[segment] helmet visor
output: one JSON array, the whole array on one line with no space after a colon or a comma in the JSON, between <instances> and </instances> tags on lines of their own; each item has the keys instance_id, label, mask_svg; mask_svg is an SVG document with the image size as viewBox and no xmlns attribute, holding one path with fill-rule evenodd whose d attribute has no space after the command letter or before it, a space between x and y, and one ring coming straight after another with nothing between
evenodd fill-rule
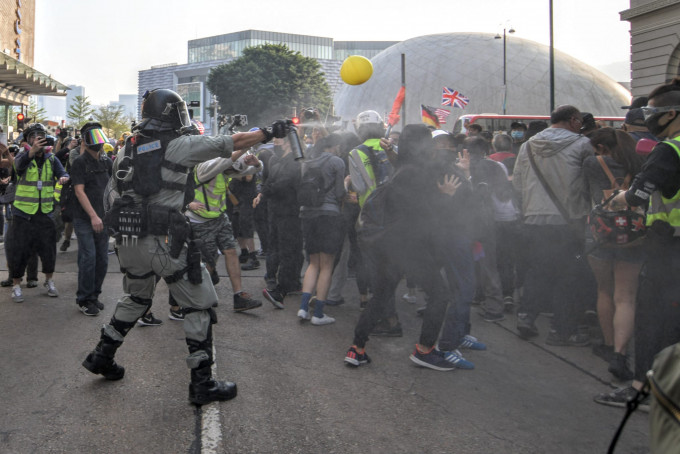
<instances>
[{"instance_id":1,"label":"helmet visor","mask_svg":"<svg viewBox=\"0 0 680 454\"><path fill-rule=\"evenodd\" d=\"M95 128L86 131L83 136L83 140L87 146L108 143L108 140L104 132L101 128Z\"/></svg>"},{"instance_id":2,"label":"helmet visor","mask_svg":"<svg viewBox=\"0 0 680 454\"><path fill-rule=\"evenodd\" d=\"M164 111L163 112L163 116L173 117L172 113L175 112L179 121L181 127L189 127L192 125L187 106L186 102L182 101L178 101L174 103L168 103Z\"/></svg>"}]
</instances>

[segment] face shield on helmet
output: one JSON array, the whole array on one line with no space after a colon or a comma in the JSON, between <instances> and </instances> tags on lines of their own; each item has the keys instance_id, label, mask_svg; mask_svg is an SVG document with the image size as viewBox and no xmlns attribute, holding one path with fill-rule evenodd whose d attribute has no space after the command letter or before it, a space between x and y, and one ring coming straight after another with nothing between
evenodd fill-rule
<instances>
[{"instance_id":1,"label":"face shield on helmet","mask_svg":"<svg viewBox=\"0 0 680 454\"><path fill-rule=\"evenodd\" d=\"M87 123L81 130L81 134L83 142L85 143L86 147L94 151L99 152L103 147L103 145L109 142L107 137L99 123Z\"/></svg>"},{"instance_id":2,"label":"face shield on helmet","mask_svg":"<svg viewBox=\"0 0 680 454\"><path fill-rule=\"evenodd\" d=\"M162 117L167 117L172 119L178 121L179 128L188 128L192 126L191 120L189 114L186 102L182 100L171 103L167 103L165 108L162 113Z\"/></svg>"}]
</instances>

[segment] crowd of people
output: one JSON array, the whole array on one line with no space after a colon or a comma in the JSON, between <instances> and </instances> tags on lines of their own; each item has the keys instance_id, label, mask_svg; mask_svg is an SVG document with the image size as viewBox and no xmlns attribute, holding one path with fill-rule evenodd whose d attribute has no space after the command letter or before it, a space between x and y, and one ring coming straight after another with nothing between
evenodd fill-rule
<instances>
[{"instance_id":1,"label":"crowd of people","mask_svg":"<svg viewBox=\"0 0 680 454\"><path fill-rule=\"evenodd\" d=\"M620 129L599 126L592 116L568 104L554 109L548 122L513 123L509 131L486 131L472 123L463 136L413 123L389 134L378 111L361 111L348 131L325 125L313 109L299 129L303 144L291 139L289 121L230 135L202 136L190 122L184 101L169 89L146 93L140 123L112 149L100 124L91 121L81 127L79 141L65 136L50 148L43 125L33 124L24 131L22 142L0 150L7 228L4 237L9 276L1 285L12 287L12 301L24 302L21 281L27 272L27 287L37 286L37 260L41 262L48 296L59 296L53 277L60 231L65 231L61 251L68 250L71 224L78 241L77 307L87 316L97 316L104 307L99 299L108 264L110 234L114 237L125 289L108 324L104 325L99 342L82 366L110 380L122 379L125 371L113 359L132 326L162 324L150 311L155 287L162 276L170 289L169 319L184 321L191 373L190 401L199 404L235 397L237 385L212 378L212 325L215 321L218 254L224 255L236 313L256 309L263 303L242 289L241 270L259 269L262 256L266 259L262 296L279 310L294 304L299 320L318 326L333 324L332 307L347 303L342 293L350 273L356 278L360 315L343 362L356 368L371 362L365 347L371 336L403 336L397 309L397 286L405 279L408 291L400 298L417 303L417 287L426 295L421 305L422 329L410 358L416 365L439 371L475 368L463 351L488 349L486 343L472 335L472 306L479 306L479 320L496 323L516 311L516 328L523 339L539 337L538 314L552 314L546 344L564 347L592 347L592 353L607 361L612 376L624 384L620 389L594 397L598 403L622 407L639 390L655 353L680 340L678 290L673 274L678 269L680 225L680 80L676 80L633 102ZM646 217L647 235L642 241L606 243L601 233L610 227L587 221L592 208L604 206ZM597 314L599 331L588 326L588 314ZM652 153L644 145L642 140L657 143ZM262 250L254 249L256 233Z\"/></svg>"}]
</instances>

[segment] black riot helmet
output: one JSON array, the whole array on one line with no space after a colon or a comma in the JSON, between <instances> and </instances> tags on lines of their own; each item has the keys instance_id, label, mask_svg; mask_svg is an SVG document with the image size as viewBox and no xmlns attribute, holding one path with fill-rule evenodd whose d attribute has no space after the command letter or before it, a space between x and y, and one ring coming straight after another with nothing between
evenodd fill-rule
<instances>
[{"instance_id":1,"label":"black riot helmet","mask_svg":"<svg viewBox=\"0 0 680 454\"><path fill-rule=\"evenodd\" d=\"M150 129L160 131L177 131L191 126L191 122L186 104L182 98L174 91L167 89L155 89L147 92L143 95L142 110L142 121L134 128L140 130Z\"/></svg>"}]
</instances>

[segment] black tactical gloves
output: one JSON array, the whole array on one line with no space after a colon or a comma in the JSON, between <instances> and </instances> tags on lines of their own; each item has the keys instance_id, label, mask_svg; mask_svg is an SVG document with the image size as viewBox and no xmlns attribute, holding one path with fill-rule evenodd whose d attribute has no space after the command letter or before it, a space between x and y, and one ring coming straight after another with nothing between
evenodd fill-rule
<instances>
[{"instance_id":1,"label":"black tactical gloves","mask_svg":"<svg viewBox=\"0 0 680 454\"><path fill-rule=\"evenodd\" d=\"M265 137L264 143L268 142L274 138L283 138L287 136L290 130L292 124L292 120L277 120L270 126L266 128L259 128L264 133Z\"/></svg>"}]
</instances>

